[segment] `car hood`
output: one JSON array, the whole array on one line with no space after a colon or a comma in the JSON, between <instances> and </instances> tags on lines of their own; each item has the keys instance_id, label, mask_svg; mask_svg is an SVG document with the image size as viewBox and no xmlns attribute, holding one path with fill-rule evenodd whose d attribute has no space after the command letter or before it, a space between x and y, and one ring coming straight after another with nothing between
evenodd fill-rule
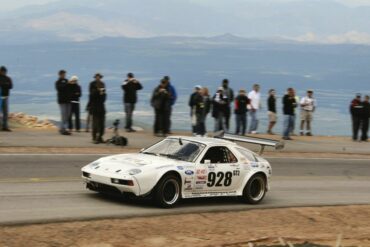
<instances>
[{"instance_id":1,"label":"car hood","mask_svg":"<svg viewBox=\"0 0 370 247\"><path fill-rule=\"evenodd\" d=\"M158 169L162 167L167 167L184 164L187 164L187 162L177 160L169 159L169 158L150 155L144 154L138 153L140 154L124 154L105 157L98 160L87 166L89 166L95 170L118 174L128 174L129 171L133 169L139 169L143 171L147 170Z\"/></svg>"}]
</instances>

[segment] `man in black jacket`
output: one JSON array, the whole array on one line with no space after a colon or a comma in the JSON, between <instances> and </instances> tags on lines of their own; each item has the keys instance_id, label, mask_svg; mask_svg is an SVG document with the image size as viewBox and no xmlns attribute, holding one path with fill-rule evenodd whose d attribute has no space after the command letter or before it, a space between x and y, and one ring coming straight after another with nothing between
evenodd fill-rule
<instances>
[{"instance_id":1,"label":"man in black jacket","mask_svg":"<svg viewBox=\"0 0 370 247\"><path fill-rule=\"evenodd\" d=\"M363 102L362 103L363 108L362 111L362 121L361 119L362 134L361 141L367 142L368 140L369 121L370 115L370 101L369 103L370 98L369 95L366 95Z\"/></svg>"},{"instance_id":2,"label":"man in black jacket","mask_svg":"<svg viewBox=\"0 0 370 247\"><path fill-rule=\"evenodd\" d=\"M283 104L284 122L284 126L283 139L286 140L292 140L290 137L290 132L291 134L294 125L295 115L295 108L297 107L297 103L295 97L295 92L293 88L288 88L287 93L283 98Z\"/></svg>"},{"instance_id":3,"label":"man in black jacket","mask_svg":"<svg viewBox=\"0 0 370 247\"><path fill-rule=\"evenodd\" d=\"M105 115L106 111L105 108L106 94L106 90L104 82L102 81L103 75L98 73L94 75L95 80L90 83L89 90L90 93L89 98L89 110L91 114L93 119L92 128L92 139L95 144L104 143L103 137L105 128Z\"/></svg>"},{"instance_id":4,"label":"man in black jacket","mask_svg":"<svg viewBox=\"0 0 370 247\"><path fill-rule=\"evenodd\" d=\"M229 87L229 80L227 79L225 79L222 81L223 93L228 99L228 104L226 108L225 109L225 124L226 130L229 130L231 113L231 108L230 104L232 104L234 100L234 94L233 90Z\"/></svg>"},{"instance_id":5,"label":"man in black jacket","mask_svg":"<svg viewBox=\"0 0 370 247\"><path fill-rule=\"evenodd\" d=\"M2 130L5 131L11 131L8 126L8 122L9 102L9 97L10 91L13 87L12 81L10 77L8 76L7 75L7 71L6 67L2 66L0 68L0 74L1 100L1 104L0 104L3 116L2 123Z\"/></svg>"},{"instance_id":6,"label":"man in black jacket","mask_svg":"<svg viewBox=\"0 0 370 247\"><path fill-rule=\"evenodd\" d=\"M122 88L124 92L124 97L123 97L126 116L126 124L125 128L128 132L132 132L136 131L132 128L132 122L133 112L135 108L135 105L137 101L137 91L142 89L143 88L140 82L134 78L134 74L132 73L127 73L127 78L124 82L122 86Z\"/></svg>"},{"instance_id":7,"label":"man in black jacket","mask_svg":"<svg viewBox=\"0 0 370 247\"><path fill-rule=\"evenodd\" d=\"M268 112L269 124L267 132L268 134L272 135L274 134L272 131L272 130L275 125L277 121L276 106L276 102L275 91L274 89L270 89L269 92L269 96L267 102L268 108Z\"/></svg>"},{"instance_id":8,"label":"man in black jacket","mask_svg":"<svg viewBox=\"0 0 370 247\"><path fill-rule=\"evenodd\" d=\"M162 137L166 136L168 132L167 126L166 124L167 116L166 114L168 113L170 105L170 101L171 99L170 94L167 90L166 85L167 87L167 83L166 81L162 79L159 86L154 89L151 100L151 104L154 109L155 113L154 131L154 135Z\"/></svg>"},{"instance_id":9,"label":"man in black jacket","mask_svg":"<svg viewBox=\"0 0 370 247\"><path fill-rule=\"evenodd\" d=\"M363 111L363 105L361 101L361 94L357 94L355 99L353 99L350 105L350 112L352 120L352 130L353 134L352 137L353 141L358 141L358 134L361 126L361 122Z\"/></svg>"},{"instance_id":10,"label":"man in black jacket","mask_svg":"<svg viewBox=\"0 0 370 247\"><path fill-rule=\"evenodd\" d=\"M235 134L238 135L245 135L247 127L247 113L248 109L247 107L250 103L250 99L246 96L246 92L244 89L240 89L242 90L239 90L239 95L236 97L234 111L236 119L236 129Z\"/></svg>"},{"instance_id":11,"label":"man in black jacket","mask_svg":"<svg viewBox=\"0 0 370 247\"><path fill-rule=\"evenodd\" d=\"M79 80L77 76L72 76L69 81L71 89L71 113L69 119L69 130L73 130L73 123L72 118L74 114L75 122L75 131L80 132L81 123L80 122L80 98L82 95L81 88L79 84L78 85L78 80Z\"/></svg>"},{"instance_id":12,"label":"man in black jacket","mask_svg":"<svg viewBox=\"0 0 370 247\"><path fill-rule=\"evenodd\" d=\"M71 88L66 77L66 71L64 70L60 70L58 74L59 76L58 80L56 81L55 85L57 92L57 100L60 107L61 114L61 118L60 133L63 135L70 135L71 133L67 131L69 122L69 118L71 113Z\"/></svg>"},{"instance_id":13,"label":"man in black jacket","mask_svg":"<svg viewBox=\"0 0 370 247\"><path fill-rule=\"evenodd\" d=\"M188 106L189 104L190 109L190 113L192 126L192 134L195 135L197 134L197 123L196 108L197 102L201 97L201 91L202 87L199 85L198 85L194 87L194 91L193 92L190 96Z\"/></svg>"}]
</instances>

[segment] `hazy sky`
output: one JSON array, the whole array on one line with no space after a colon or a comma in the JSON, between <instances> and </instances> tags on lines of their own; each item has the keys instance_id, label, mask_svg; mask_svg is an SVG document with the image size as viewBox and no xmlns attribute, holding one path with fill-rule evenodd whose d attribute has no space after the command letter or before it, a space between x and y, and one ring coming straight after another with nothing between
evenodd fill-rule
<instances>
[{"instance_id":1,"label":"hazy sky","mask_svg":"<svg viewBox=\"0 0 370 247\"><path fill-rule=\"evenodd\" d=\"M43 4L45 3L59 1L57 0L0 0L0 2L2 10L11 10L28 5L35 4ZM370 0L335 0L335 1L343 3L347 5L354 6L366 5L370 5ZM311 1L309 0L270 0L273 1L280 2L301 1ZM205 2L211 4L213 0L192 0L190 1L199 2ZM232 0L225 0L228 4L232 4ZM328 1L326 0L320 0L323 1ZM249 0L244 0L247 1L251 1ZM174 0L170 0L168 1L172 1ZM137 0L132 0L135 1Z\"/></svg>"}]
</instances>

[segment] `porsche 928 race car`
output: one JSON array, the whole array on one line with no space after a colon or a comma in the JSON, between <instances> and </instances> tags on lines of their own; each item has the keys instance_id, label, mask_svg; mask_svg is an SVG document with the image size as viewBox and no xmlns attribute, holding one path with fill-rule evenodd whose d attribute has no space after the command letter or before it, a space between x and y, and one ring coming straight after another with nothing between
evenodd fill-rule
<instances>
[{"instance_id":1,"label":"porsche 928 race car","mask_svg":"<svg viewBox=\"0 0 370 247\"><path fill-rule=\"evenodd\" d=\"M221 133L215 138L177 136L169 137L135 154L124 154L105 157L97 160L82 168L82 176L88 189L107 194L116 194L125 196L132 195L139 197L152 197L159 207L173 207L180 199L204 197L236 196L248 203L255 204L261 202L269 188L269 182L272 172L272 168L268 161L250 150L235 143L240 142L252 143L261 145L261 151L266 146L273 146L277 149L284 147L281 142L266 139L247 137L243 137Z\"/></svg>"}]
</instances>

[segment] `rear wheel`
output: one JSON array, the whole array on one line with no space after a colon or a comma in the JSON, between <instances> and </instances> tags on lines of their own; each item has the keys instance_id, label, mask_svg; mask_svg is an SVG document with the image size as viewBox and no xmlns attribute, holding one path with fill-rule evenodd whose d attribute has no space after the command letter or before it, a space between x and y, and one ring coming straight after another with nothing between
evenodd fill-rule
<instances>
[{"instance_id":1,"label":"rear wheel","mask_svg":"<svg viewBox=\"0 0 370 247\"><path fill-rule=\"evenodd\" d=\"M171 175L165 175L159 182L156 187L154 194L154 198L157 205L164 208L169 208L175 206L178 201L179 201L181 188L179 179L175 176Z\"/></svg>"},{"instance_id":2,"label":"rear wheel","mask_svg":"<svg viewBox=\"0 0 370 247\"><path fill-rule=\"evenodd\" d=\"M266 181L265 177L261 174L257 174L253 176L252 176L247 183L243 191L243 196L241 197L242 201L252 204L258 204L264 197L266 193Z\"/></svg>"}]
</instances>

